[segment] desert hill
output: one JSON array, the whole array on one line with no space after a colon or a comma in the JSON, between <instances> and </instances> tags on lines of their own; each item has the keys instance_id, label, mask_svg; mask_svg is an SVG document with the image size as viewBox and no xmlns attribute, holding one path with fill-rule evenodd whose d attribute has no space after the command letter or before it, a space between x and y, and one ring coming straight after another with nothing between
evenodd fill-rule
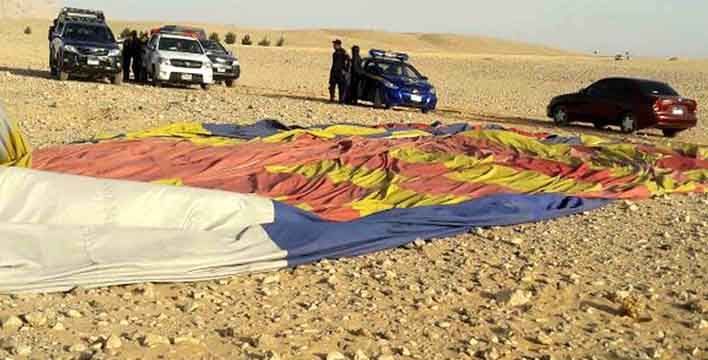
<instances>
[{"instance_id":1,"label":"desert hill","mask_svg":"<svg viewBox=\"0 0 708 360\"><path fill-rule=\"evenodd\" d=\"M55 0L0 0L0 19L33 18L48 18L55 14L60 5L61 1Z\"/></svg>"}]
</instances>

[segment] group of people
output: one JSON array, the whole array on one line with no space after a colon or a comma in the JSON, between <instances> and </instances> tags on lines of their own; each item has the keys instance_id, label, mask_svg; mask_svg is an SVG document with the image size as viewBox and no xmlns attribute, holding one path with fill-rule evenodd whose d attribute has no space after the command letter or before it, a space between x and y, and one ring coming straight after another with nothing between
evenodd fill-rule
<instances>
[{"instance_id":1,"label":"group of people","mask_svg":"<svg viewBox=\"0 0 708 360\"><path fill-rule=\"evenodd\" d=\"M342 41L338 39L333 41L334 52L332 56L332 66L331 66L329 83L330 101L335 102L337 101L341 104L347 104L357 105L359 98L359 89L363 76L362 62L359 46L353 46L351 58L342 45ZM338 91L338 99L336 97Z\"/></svg>"},{"instance_id":2,"label":"group of people","mask_svg":"<svg viewBox=\"0 0 708 360\"><path fill-rule=\"evenodd\" d=\"M142 64L142 52L144 47L147 43L148 39L145 34L139 37L137 31L132 31L128 37L124 39L122 55L123 71L123 79L126 83L130 81L130 75L132 70L136 82L145 82L147 79L147 74Z\"/></svg>"}]
</instances>

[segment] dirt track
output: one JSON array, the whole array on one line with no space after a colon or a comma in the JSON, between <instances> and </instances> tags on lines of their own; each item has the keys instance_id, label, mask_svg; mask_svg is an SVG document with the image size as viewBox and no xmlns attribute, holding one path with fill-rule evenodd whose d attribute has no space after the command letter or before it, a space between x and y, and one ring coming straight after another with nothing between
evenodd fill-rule
<instances>
[{"instance_id":1,"label":"dirt track","mask_svg":"<svg viewBox=\"0 0 708 360\"><path fill-rule=\"evenodd\" d=\"M273 274L246 276L210 283L118 287L51 295L0 296L0 357L61 358L178 358L337 359L340 352L346 359L462 359L467 358L644 359L708 359L708 196L687 196L656 199L636 204L618 203L592 213L539 224L494 229L360 258L316 264ZM21 21L0 25L0 98L10 115L19 122L33 146L46 146L87 138L97 133L133 130L181 120L246 123L268 117L299 124L457 121L484 121L542 131L556 131L544 117L545 105L553 95L578 89L600 76L623 74L667 80L704 107L708 102L708 62L648 60L625 62L570 56L469 55L456 53L423 53L413 56L414 64L437 84L443 108L434 115L334 105L325 102L328 50L305 47L278 49L236 48L244 67L244 77L235 89L216 87L209 91L129 85L119 87L91 82L60 83L48 78L44 33L23 38ZM599 132L583 126L557 130L562 132L599 134L629 141L669 143L652 131L629 137L613 132ZM699 127L683 134L676 140L708 144L708 130L703 119ZM506 291L514 293L510 304L499 296Z\"/></svg>"}]
</instances>

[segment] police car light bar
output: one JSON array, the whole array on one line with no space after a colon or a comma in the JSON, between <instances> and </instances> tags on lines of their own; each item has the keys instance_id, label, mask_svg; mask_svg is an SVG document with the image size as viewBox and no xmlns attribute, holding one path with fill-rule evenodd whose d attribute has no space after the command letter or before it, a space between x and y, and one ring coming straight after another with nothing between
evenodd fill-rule
<instances>
[{"instance_id":1,"label":"police car light bar","mask_svg":"<svg viewBox=\"0 0 708 360\"><path fill-rule=\"evenodd\" d=\"M78 17L93 18L101 20L105 19L103 12L99 10L95 10L83 9L68 7L64 7L61 11L61 15L72 17Z\"/></svg>"},{"instance_id":2,"label":"police car light bar","mask_svg":"<svg viewBox=\"0 0 708 360\"><path fill-rule=\"evenodd\" d=\"M389 52L382 50L375 49L371 49L369 53L372 57L385 58L394 59L398 60L402 62L405 62L409 60L409 58L408 54L397 52Z\"/></svg>"}]
</instances>

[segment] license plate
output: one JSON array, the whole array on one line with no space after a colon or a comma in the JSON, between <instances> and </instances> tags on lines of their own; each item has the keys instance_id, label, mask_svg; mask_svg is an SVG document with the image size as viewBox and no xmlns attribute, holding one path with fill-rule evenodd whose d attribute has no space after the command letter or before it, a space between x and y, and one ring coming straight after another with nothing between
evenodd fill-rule
<instances>
[{"instance_id":1,"label":"license plate","mask_svg":"<svg viewBox=\"0 0 708 360\"><path fill-rule=\"evenodd\" d=\"M192 74L182 74L181 79L182 77L182 81L183 80L191 81L193 78Z\"/></svg>"},{"instance_id":2,"label":"license plate","mask_svg":"<svg viewBox=\"0 0 708 360\"><path fill-rule=\"evenodd\" d=\"M421 95L411 95L410 97L411 101L416 102L422 102L423 99Z\"/></svg>"},{"instance_id":3,"label":"license plate","mask_svg":"<svg viewBox=\"0 0 708 360\"><path fill-rule=\"evenodd\" d=\"M675 115L684 115L684 109L679 107L675 107L674 109L673 107L672 114Z\"/></svg>"},{"instance_id":4,"label":"license plate","mask_svg":"<svg viewBox=\"0 0 708 360\"><path fill-rule=\"evenodd\" d=\"M217 71L218 73L222 73L226 72L226 69L220 68L218 68Z\"/></svg>"},{"instance_id":5,"label":"license plate","mask_svg":"<svg viewBox=\"0 0 708 360\"><path fill-rule=\"evenodd\" d=\"M95 66L100 64L100 61L97 59L87 59L87 64L90 65Z\"/></svg>"}]
</instances>

